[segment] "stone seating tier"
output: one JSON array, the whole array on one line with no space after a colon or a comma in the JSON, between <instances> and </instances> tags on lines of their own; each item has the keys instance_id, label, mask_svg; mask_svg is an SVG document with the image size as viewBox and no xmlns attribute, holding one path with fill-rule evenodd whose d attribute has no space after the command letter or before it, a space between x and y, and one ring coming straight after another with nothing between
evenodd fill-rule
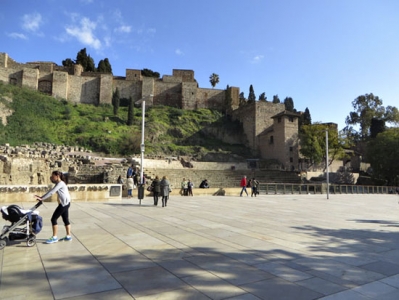
<instances>
[{"instance_id":1,"label":"stone seating tier","mask_svg":"<svg viewBox=\"0 0 399 300\"><path fill-rule=\"evenodd\" d=\"M302 178L293 172L289 172L273 170L207 170L185 169L175 170L177 169L146 169L144 173L146 177L151 181L157 175L161 178L166 175L174 188L179 188L183 178L190 179L194 182L194 187L198 188L202 180L207 179L209 183L210 187L216 188L235 187L239 187L241 178L245 175L249 178L255 177L260 183L300 183Z\"/></svg>"}]
</instances>

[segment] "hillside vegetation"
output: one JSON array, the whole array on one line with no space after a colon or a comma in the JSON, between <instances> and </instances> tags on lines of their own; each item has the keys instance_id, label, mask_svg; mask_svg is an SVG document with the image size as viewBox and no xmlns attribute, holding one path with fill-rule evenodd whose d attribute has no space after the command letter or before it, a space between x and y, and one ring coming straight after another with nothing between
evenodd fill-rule
<instances>
[{"instance_id":1,"label":"hillside vegetation","mask_svg":"<svg viewBox=\"0 0 399 300\"><path fill-rule=\"evenodd\" d=\"M114 116L112 105L103 105L97 106L85 104L74 104L45 95L39 92L6 84L0 83L0 111L4 121L0 123L0 144L8 143L13 146L38 142L45 142L63 145L74 145L82 146L96 152L115 155L128 155L140 153L141 133L141 107L134 109L134 122L132 126L127 126L127 107L119 107L118 116ZM146 109L145 126L145 154L164 155L191 155L200 158L209 152L214 153L235 154L246 157L250 154L250 150L241 144L226 144L211 134L216 131L223 136L232 136L242 134L242 127L240 123L230 121L219 112L206 109L191 111L182 110L177 108L163 106ZM6 119L6 125L4 115L10 112Z\"/></svg>"}]
</instances>

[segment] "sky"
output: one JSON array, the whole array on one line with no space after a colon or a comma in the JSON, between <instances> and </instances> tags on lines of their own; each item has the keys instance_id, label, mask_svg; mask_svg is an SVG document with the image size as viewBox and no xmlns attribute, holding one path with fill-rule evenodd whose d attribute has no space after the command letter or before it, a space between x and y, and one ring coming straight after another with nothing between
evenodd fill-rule
<instances>
[{"instance_id":1,"label":"sky","mask_svg":"<svg viewBox=\"0 0 399 300\"><path fill-rule=\"evenodd\" d=\"M345 125L345 119L353 109L351 102L361 95L372 93L383 100L383 105L399 106L399 1L395 0L181 0L43 0L2 0L0 14L0 52L5 52L17 62L50 61L62 66L62 60L69 58L75 60L78 52L84 48L94 60L96 67L101 59L109 58L114 76L125 76L126 69L150 69L163 75L171 75L173 69L192 69L200 88L211 88L209 78L212 73L219 74L220 82L215 88L224 89L228 86L239 87L247 98L252 84L257 99L263 91L270 102L276 94L282 102L287 97L292 97L296 110L303 111L308 107L313 122L336 122L340 131Z\"/></svg>"}]
</instances>

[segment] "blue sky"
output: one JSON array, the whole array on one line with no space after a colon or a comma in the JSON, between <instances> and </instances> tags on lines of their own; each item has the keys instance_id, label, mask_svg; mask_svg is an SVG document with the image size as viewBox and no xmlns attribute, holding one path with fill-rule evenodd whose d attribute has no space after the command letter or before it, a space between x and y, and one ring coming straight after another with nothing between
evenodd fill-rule
<instances>
[{"instance_id":1,"label":"blue sky","mask_svg":"<svg viewBox=\"0 0 399 300\"><path fill-rule=\"evenodd\" d=\"M164 75L171 75L173 69L193 69L200 87L210 88L209 77L212 73L219 74L220 82L215 88L225 89L227 85L239 87L247 98L252 83L257 99L264 91L269 101L277 94L282 101L287 97L292 97L297 110L309 109L314 122L336 122L341 130L345 125L345 118L352 109L352 102L357 96L372 93L381 97L384 106L399 106L399 1L395 0L222 0L102 0L62 0L20 1L3 0L0 15L0 52L6 52L15 60L22 63L33 61L51 61L61 65L62 60L68 58L75 59L78 52L84 47L97 64L101 59L108 58L112 66L114 75L125 76L125 69L150 69Z\"/></svg>"}]
</instances>

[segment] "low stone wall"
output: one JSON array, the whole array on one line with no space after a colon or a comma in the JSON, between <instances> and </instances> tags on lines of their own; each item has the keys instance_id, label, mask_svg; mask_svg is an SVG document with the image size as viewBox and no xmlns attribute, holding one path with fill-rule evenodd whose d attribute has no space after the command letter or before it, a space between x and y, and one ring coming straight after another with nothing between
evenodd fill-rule
<instances>
[{"instance_id":1,"label":"low stone wall","mask_svg":"<svg viewBox=\"0 0 399 300\"><path fill-rule=\"evenodd\" d=\"M75 184L71 184L67 186L71 195L72 201L104 201L121 199L122 195L122 187L118 184L95 184L89 185ZM22 185L4 186L0 186L0 204L5 203L12 204L10 203L31 202L36 202L34 195L43 195L54 186L52 185L49 186L45 185L27 186ZM57 195L55 194L50 198L45 200L45 202L57 202Z\"/></svg>"},{"instance_id":2,"label":"low stone wall","mask_svg":"<svg viewBox=\"0 0 399 300\"><path fill-rule=\"evenodd\" d=\"M205 189L199 188L194 188L193 191L193 196L237 196L240 194L241 188L209 188ZM177 196L182 196L181 189L173 189L171 193L170 192L170 197ZM153 195L152 193L145 190L145 197L144 201L146 198L152 200ZM134 189L132 193L133 197L134 198L138 199L138 190ZM125 190L124 189L122 197L127 197L127 191Z\"/></svg>"}]
</instances>

